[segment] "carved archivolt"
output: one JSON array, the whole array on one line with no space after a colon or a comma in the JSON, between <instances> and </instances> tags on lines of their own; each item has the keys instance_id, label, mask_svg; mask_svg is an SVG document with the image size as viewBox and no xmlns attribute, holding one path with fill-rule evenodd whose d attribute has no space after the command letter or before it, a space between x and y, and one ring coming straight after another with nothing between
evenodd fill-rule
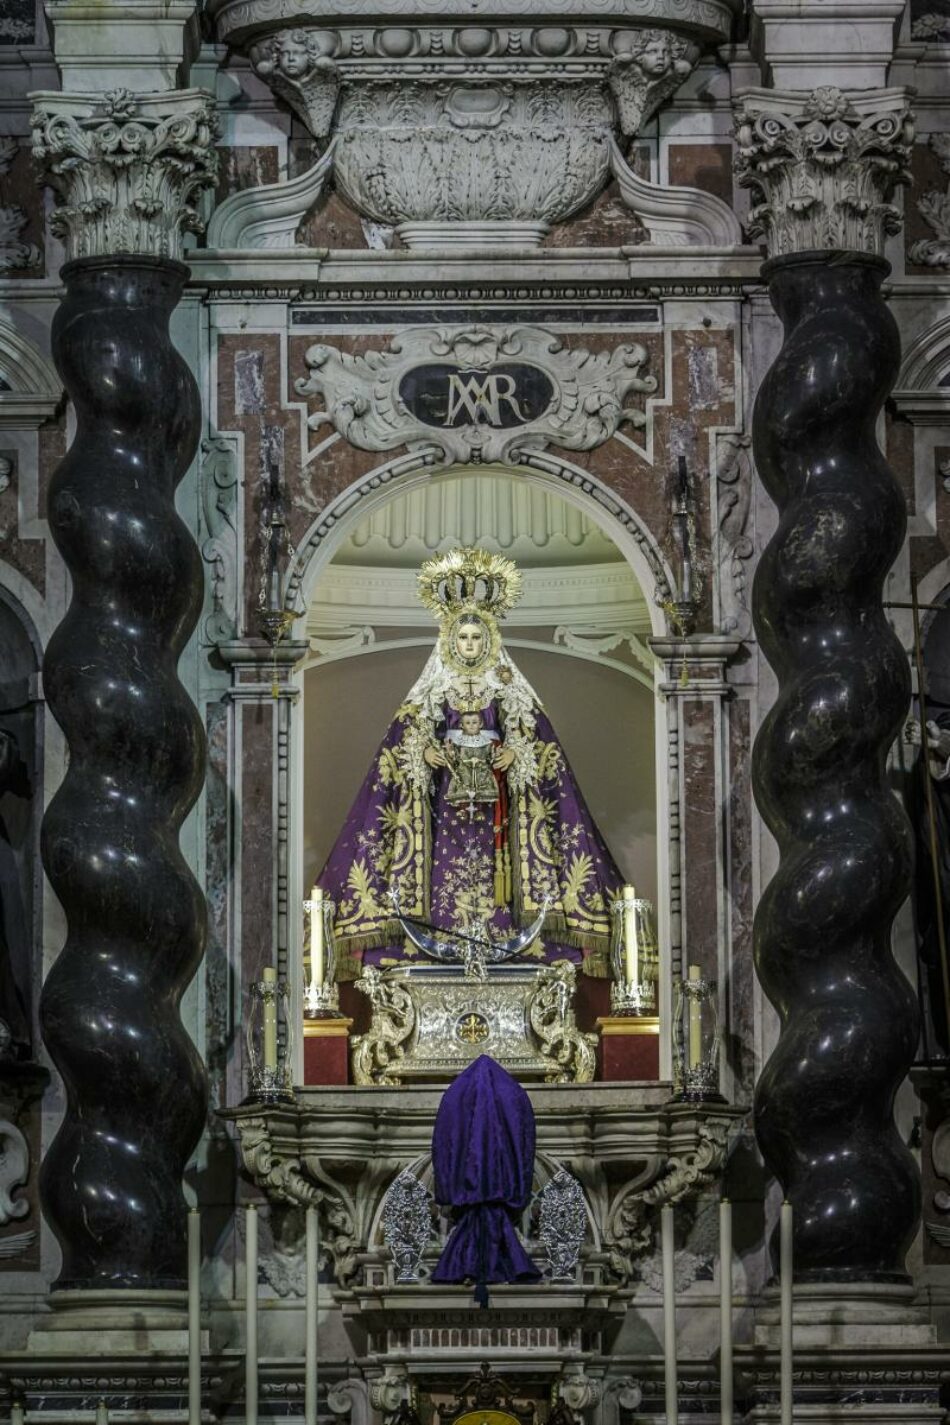
<instances>
[{"instance_id":1,"label":"carved archivolt","mask_svg":"<svg viewBox=\"0 0 950 1425\"><path fill-rule=\"evenodd\" d=\"M554 334L532 327L497 329L474 327L457 330L419 329L406 332L385 351L353 355L324 344L312 346L305 355L310 376L295 383L299 394L321 396L326 408L309 416L311 430L329 423L354 446L379 452L402 446L432 448L436 464L517 462L550 444L571 450L589 450L609 439L623 422L640 429L648 423L645 411L624 404L628 393L652 394L658 386L655 377L642 375L648 352L638 344L622 345L609 352L593 353L583 348L565 349ZM523 385L531 387L533 405L523 395Z\"/></svg>"}]
</instances>

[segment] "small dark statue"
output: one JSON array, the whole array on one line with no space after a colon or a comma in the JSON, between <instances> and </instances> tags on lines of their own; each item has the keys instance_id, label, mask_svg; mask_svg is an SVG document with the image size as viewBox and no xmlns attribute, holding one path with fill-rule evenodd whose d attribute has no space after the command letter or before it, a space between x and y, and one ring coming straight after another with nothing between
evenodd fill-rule
<instances>
[{"instance_id":1,"label":"small dark statue","mask_svg":"<svg viewBox=\"0 0 950 1425\"><path fill-rule=\"evenodd\" d=\"M944 931L950 943L950 606L937 613L926 635L923 652L928 757L919 756L914 767L909 792L909 810L915 833L915 865L914 904L922 993L926 1013L925 1050L928 1058L950 1055L947 1016L947 998L941 959L936 880L939 886ZM908 722L905 732L906 741L919 748L923 744L919 717ZM930 803L933 808L933 839L931 835ZM925 781L930 780L930 797Z\"/></svg>"},{"instance_id":2,"label":"small dark statue","mask_svg":"<svg viewBox=\"0 0 950 1425\"><path fill-rule=\"evenodd\" d=\"M0 1059L28 1059L31 1051L31 1033L28 1006L29 945L17 862L5 823L0 816ZM8 795L29 798L31 793L27 768L20 755L16 739L11 733L0 728L0 799Z\"/></svg>"}]
</instances>

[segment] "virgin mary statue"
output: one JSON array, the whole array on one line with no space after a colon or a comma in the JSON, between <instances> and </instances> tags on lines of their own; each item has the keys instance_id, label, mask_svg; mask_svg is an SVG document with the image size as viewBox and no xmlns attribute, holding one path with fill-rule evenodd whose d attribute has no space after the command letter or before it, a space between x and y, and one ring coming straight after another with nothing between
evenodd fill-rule
<instances>
[{"instance_id":1,"label":"virgin mary statue","mask_svg":"<svg viewBox=\"0 0 950 1425\"><path fill-rule=\"evenodd\" d=\"M436 647L391 723L317 883L334 902L339 973L345 978L362 959L385 964L418 954L395 920L391 894L395 890L401 914L441 929L503 938L535 920L546 900L549 905L541 936L527 953L539 958L582 958L588 974L608 974L610 907L623 879L588 809L560 744L538 698L503 646L498 623L521 594L521 575L511 561L478 548L462 548L425 562L419 576L420 598L440 624Z\"/></svg>"}]
</instances>

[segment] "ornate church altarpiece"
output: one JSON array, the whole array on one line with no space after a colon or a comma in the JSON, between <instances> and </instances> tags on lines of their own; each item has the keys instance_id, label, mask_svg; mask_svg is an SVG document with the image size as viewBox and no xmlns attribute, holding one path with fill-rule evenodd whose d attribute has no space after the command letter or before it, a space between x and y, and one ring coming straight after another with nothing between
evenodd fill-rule
<instances>
[{"instance_id":1,"label":"ornate church altarpiece","mask_svg":"<svg viewBox=\"0 0 950 1425\"><path fill-rule=\"evenodd\" d=\"M256 973L274 939L282 968L298 955L301 931L295 909L304 896L298 785L304 729L293 670L310 651L289 632L274 649L261 639L260 600L273 492L277 487L286 543L280 571L283 606L302 614L322 568L349 530L392 493L438 477L439 469L502 469L580 504L625 552L652 607L657 685L660 851L658 915L668 978L688 956L723 982L730 936L748 936L751 888L742 876L727 885L726 864L740 865L749 839L748 708L724 673L749 628L744 566L751 472L740 424L742 402L730 290L704 304L651 301L626 287L609 309L594 306L580 336L585 309L556 289L498 321L486 320L482 307L460 304L477 319L455 325L404 325L388 329L385 294L343 289L331 303L235 301L218 307L212 332L216 386L213 425L205 439L201 476L212 592L204 633L229 671L229 685L207 700L212 777L208 806L208 879L230 885L229 893L212 898L213 940L208 974L223 976L229 944L239 943L245 978ZM677 459L688 462L692 576L689 607L682 605L684 545L677 537ZM738 977L726 1017L750 1013L749 990ZM729 816L718 816L722 787L733 787ZM669 1017L668 980L661 991L661 1010Z\"/></svg>"}]
</instances>

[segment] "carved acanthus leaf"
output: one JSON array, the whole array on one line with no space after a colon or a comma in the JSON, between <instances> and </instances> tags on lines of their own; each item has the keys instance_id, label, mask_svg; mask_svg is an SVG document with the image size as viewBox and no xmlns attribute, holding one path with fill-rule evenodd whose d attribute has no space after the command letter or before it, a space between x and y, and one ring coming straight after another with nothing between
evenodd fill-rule
<instances>
[{"instance_id":1,"label":"carved acanthus leaf","mask_svg":"<svg viewBox=\"0 0 950 1425\"><path fill-rule=\"evenodd\" d=\"M216 150L217 120L211 97L197 90L135 95L123 89L101 96L46 92L33 94L33 154L62 201L51 216L51 229L64 238L70 258L132 253L179 259L183 232L203 229L197 206L198 194L216 181L218 162Z\"/></svg>"},{"instance_id":2,"label":"carved acanthus leaf","mask_svg":"<svg viewBox=\"0 0 950 1425\"><path fill-rule=\"evenodd\" d=\"M20 207L13 205L0 205L0 272L34 266L42 258L37 246L20 241L20 235L27 221L27 216ZM0 140L0 178L8 173L16 156L18 145L16 139L3 136Z\"/></svg>"},{"instance_id":3,"label":"carved acanthus leaf","mask_svg":"<svg viewBox=\"0 0 950 1425\"><path fill-rule=\"evenodd\" d=\"M915 131L905 91L896 89L846 94L833 87L822 87L806 97L781 91L753 90L740 97L736 107L737 175L739 183L757 190L760 199L750 211L749 233L764 236L771 257L818 249L851 250L881 254L886 236L900 230L901 212L891 201L897 186L910 182L909 161Z\"/></svg>"},{"instance_id":4,"label":"carved acanthus leaf","mask_svg":"<svg viewBox=\"0 0 950 1425\"><path fill-rule=\"evenodd\" d=\"M754 544L749 532L752 490L751 437L740 431L719 434L716 447L716 470L718 505L718 533L717 537L721 631L745 637L751 629L751 614L749 606L747 565L754 551Z\"/></svg>"},{"instance_id":5,"label":"carved acanthus leaf","mask_svg":"<svg viewBox=\"0 0 950 1425\"><path fill-rule=\"evenodd\" d=\"M935 238L919 240L910 247L909 257L912 263L930 267L950 267L950 183L945 190L933 189L924 192L917 200L918 211L935 234ZM944 173L950 177L950 134L936 133L930 136L929 145L939 160Z\"/></svg>"}]
</instances>

